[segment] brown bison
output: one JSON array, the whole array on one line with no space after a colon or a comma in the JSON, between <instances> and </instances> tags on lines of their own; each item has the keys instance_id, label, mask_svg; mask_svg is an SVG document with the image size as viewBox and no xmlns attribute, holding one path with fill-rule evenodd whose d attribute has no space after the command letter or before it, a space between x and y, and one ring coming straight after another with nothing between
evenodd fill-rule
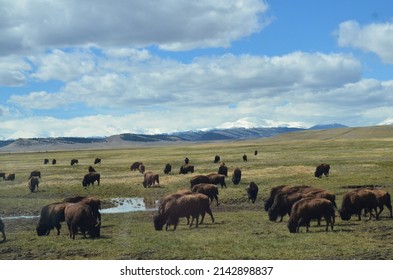
<instances>
[{"instance_id":1,"label":"brown bison","mask_svg":"<svg viewBox=\"0 0 393 280\"><path fill-rule=\"evenodd\" d=\"M88 167L88 172L91 173L92 172L96 172L95 168L91 166Z\"/></svg>"},{"instance_id":2,"label":"brown bison","mask_svg":"<svg viewBox=\"0 0 393 280\"><path fill-rule=\"evenodd\" d=\"M99 158L95 158L94 163L95 164L100 164L101 163L101 159Z\"/></svg>"},{"instance_id":3,"label":"brown bison","mask_svg":"<svg viewBox=\"0 0 393 280\"><path fill-rule=\"evenodd\" d=\"M79 203L86 204L90 206L93 214L97 219L100 223L101 221L101 214L99 211L101 208L101 203L100 199L94 197L78 196L69 196L71 197L67 197L61 202L68 203Z\"/></svg>"},{"instance_id":4,"label":"brown bison","mask_svg":"<svg viewBox=\"0 0 393 280\"><path fill-rule=\"evenodd\" d=\"M6 174L4 179L7 181L14 181L15 179L15 173L9 173L7 174Z\"/></svg>"},{"instance_id":5,"label":"brown bison","mask_svg":"<svg viewBox=\"0 0 393 280\"><path fill-rule=\"evenodd\" d=\"M29 179L33 177L36 177L41 178L41 172L36 170L35 170L31 172L29 178Z\"/></svg>"},{"instance_id":6,"label":"brown bison","mask_svg":"<svg viewBox=\"0 0 393 280\"><path fill-rule=\"evenodd\" d=\"M90 185L94 186L94 184L97 180L97 184L100 185L100 173L94 172L90 172L85 175L82 181L82 186L86 188L86 187Z\"/></svg>"},{"instance_id":7,"label":"brown bison","mask_svg":"<svg viewBox=\"0 0 393 280\"><path fill-rule=\"evenodd\" d=\"M155 186L156 182L159 187L159 174L151 172L147 172L144 174L144 178L143 185L145 188L148 187Z\"/></svg>"},{"instance_id":8,"label":"brown bison","mask_svg":"<svg viewBox=\"0 0 393 280\"><path fill-rule=\"evenodd\" d=\"M0 218L0 231L2 234L3 242L6 240L5 227L3 222Z\"/></svg>"},{"instance_id":9,"label":"brown bison","mask_svg":"<svg viewBox=\"0 0 393 280\"><path fill-rule=\"evenodd\" d=\"M374 192L370 190L366 189L360 189L358 190L353 190L345 194L342 201L342 205L339 211L340 216L342 220L350 220L352 215L358 215L358 220L361 220L361 212L364 208L369 214L369 221L372 217L373 209L376 215L376 219L380 218L379 217L377 209L378 205L377 198Z\"/></svg>"},{"instance_id":10,"label":"brown bison","mask_svg":"<svg viewBox=\"0 0 393 280\"><path fill-rule=\"evenodd\" d=\"M252 201L250 202L255 203L257 196L259 188L258 187L255 183L255 182L252 181L248 186L246 189L248 200L248 201Z\"/></svg>"},{"instance_id":11,"label":"brown bison","mask_svg":"<svg viewBox=\"0 0 393 280\"><path fill-rule=\"evenodd\" d=\"M240 183L241 179L241 172L240 168L235 168L233 172L232 179L233 184L238 185Z\"/></svg>"},{"instance_id":12,"label":"brown bison","mask_svg":"<svg viewBox=\"0 0 393 280\"><path fill-rule=\"evenodd\" d=\"M180 167L180 169L179 174L183 174L192 173L194 172L194 167L193 165L189 165L187 164Z\"/></svg>"},{"instance_id":13,"label":"brown bison","mask_svg":"<svg viewBox=\"0 0 393 280\"><path fill-rule=\"evenodd\" d=\"M321 164L317 166L315 171L314 173L315 177L320 178L321 178L323 174L324 175L327 177L329 176L330 165L328 164L322 163L324 164Z\"/></svg>"},{"instance_id":14,"label":"brown bison","mask_svg":"<svg viewBox=\"0 0 393 280\"><path fill-rule=\"evenodd\" d=\"M164 174L170 174L172 169L172 168L171 164L167 163L164 168Z\"/></svg>"},{"instance_id":15,"label":"brown bison","mask_svg":"<svg viewBox=\"0 0 393 280\"><path fill-rule=\"evenodd\" d=\"M60 223L64 221L64 209L68 203L62 202L53 203L46 205L41 208L39 220L36 227L36 231L38 236L49 235L52 229L56 228L58 236L60 233L61 225Z\"/></svg>"},{"instance_id":16,"label":"brown bison","mask_svg":"<svg viewBox=\"0 0 393 280\"><path fill-rule=\"evenodd\" d=\"M39 182L39 178L35 176L34 176L30 178L28 182L28 187L32 193L33 192L34 192L36 188L38 191Z\"/></svg>"},{"instance_id":17,"label":"brown bison","mask_svg":"<svg viewBox=\"0 0 393 280\"><path fill-rule=\"evenodd\" d=\"M221 186L221 188L226 188L225 177L225 175L214 173L212 173L207 175L208 179L209 177L209 182L212 184L216 185L220 184Z\"/></svg>"},{"instance_id":18,"label":"brown bison","mask_svg":"<svg viewBox=\"0 0 393 280\"><path fill-rule=\"evenodd\" d=\"M330 224L332 232L335 221L335 209L333 203L329 200L322 198L307 197L309 198L304 198L298 201L293 204L290 217L288 221L288 228L290 233L294 233L299 232L300 226L305 225L307 233L309 231L310 223L311 219L317 219L319 222L322 217L326 220L326 230L327 232Z\"/></svg>"},{"instance_id":19,"label":"brown bison","mask_svg":"<svg viewBox=\"0 0 393 280\"><path fill-rule=\"evenodd\" d=\"M219 195L219 191L217 186L213 184L205 183L199 183L201 184L197 184L192 187L192 192L197 193L201 193L209 197L210 201L210 205L212 203L215 198L216 202L216 205L219 206L218 195Z\"/></svg>"},{"instance_id":20,"label":"brown bison","mask_svg":"<svg viewBox=\"0 0 393 280\"><path fill-rule=\"evenodd\" d=\"M130 169L132 170L130 171L135 171L139 170L139 166L144 163L140 162L134 162L133 164L132 162Z\"/></svg>"},{"instance_id":21,"label":"brown bison","mask_svg":"<svg viewBox=\"0 0 393 280\"><path fill-rule=\"evenodd\" d=\"M169 226L173 225L175 231L179 221L179 217L192 217L191 223L189 225L190 228L193 224L194 220L196 220L196 228L200 224L202 224L204 219L205 213L208 213L211 217L213 224L214 222L214 218L210 206L209 198L205 195L200 193L194 193L192 194L184 195L176 199L172 199L166 203L165 208L162 214L158 214L154 216L154 226L156 230L162 230L163 226L166 225L166 230L168 230ZM199 216L201 216L201 220L199 223Z\"/></svg>"},{"instance_id":22,"label":"brown bison","mask_svg":"<svg viewBox=\"0 0 393 280\"><path fill-rule=\"evenodd\" d=\"M220 160L220 156L216 155L214 159L214 163L218 163Z\"/></svg>"},{"instance_id":23,"label":"brown bison","mask_svg":"<svg viewBox=\"0 0 393 280\"><path fill-rule=\"evenodd\" d=\"M243 161L247 161L247 155L243 155L243 158L242 156Z\"/></svg>"},{"instance_id":24,"label":"brown bison","mask_svg":"<svg viewBox=\"0 0 393 280\"><path fill-rule=\"evenodd\" d=\"M184 160L185 164L188 165L189 163L189 159L187 156Z\"/></svg>"},{"instance_id":25,"label":"brown bison","mask_svg":"<svg viewBox=\"0 0 393 280\"><path fill-rule=\"evenodd\" d=\"M95 238L100 237L100 223L94 215L90 206L86 204L82 203L70 203L65 207L64 212L65 221L67 224L70 238L75 239L75 235L78 234L78 228L86 239L86 232L88 232L90 238Z\"/></svg>"},{"instance_id":26,"label":"brown bison","mask_svg":"<svg viewBox=\"0 0 393 280\"><path fill-rule=\"evenodd\" d=\"M390 213L390 218L393 218L392 211L391 197L389 193L385 190L379 189L372 189L371 191L376 195L378 207L380 211L379 210L378 215L379 217L381 213L384 209L384 205L385 206L389 209Z\"/></svg>"},{"instance_id":27,"label":"brown bison","mask_svg":"<svg viewBox=\"0 0 393 280\"><path fill-rule=\"evenodd\" d=\"M226 178L228 175L228 169L224 162L222 162L219 167L218 170L218 172L216 173L224 175Z\"/></svg>"},{"instance_id":28,"label":"brown bison","mask_svg":"<svg viewBox=\"0 0 393 280\"><path fill-rule=\"evenodd\" d=\"M144 164L140 164L138 168L138 171L142 174L144 174L145 170L146 169Z\"/></svg>"},{"instance_id":29,"label":"brown bison","mask_svg":"<svg viewBox=\"0 0 393 280\"><path fill-rule=\"evenodd\" d=\"M193 176L190 180L190 188L191 188L196 185L202 183L210 183L210 180L208 176L204 175L197 175Z\"/></svg>"},{"instance_id":30,"label":"brown bison","mask_svg":"<svg viewBox=\"0 0 393 280\"><path fill-rule=\"evenodd\" d=\"M185 190L180 190L175 193L169 194L161 198L160 199L158 202L158 210L159 214L162 214L164 212L166 203L173 199L176 199L184 195L191 194L192 192L188 190L184 189Z\"/></svg>"},{"instance_id":31,"label":"brown bison","mask_svg":"<svg viewBox=\"0 0 393 280\"><path fill-rule=\"evenodd\" d=\"M73 159L70 161L70 165L73 166L77 164L78 164L78 159Z\"/></svg>"},{"instance_id":32,"label":"brown bison","mask_svg":"<svg viewBox=\"0 0 393 280\"><path fill-rule=\"evenodd\" d=\"M270 191L269 196L265 201L264 206L265 211L268 211L272 205L273 205L275 196L284 189L287 188L291 187L287 185L279 185L281 186L272 187Z\"/></svg>"}]
</instances>

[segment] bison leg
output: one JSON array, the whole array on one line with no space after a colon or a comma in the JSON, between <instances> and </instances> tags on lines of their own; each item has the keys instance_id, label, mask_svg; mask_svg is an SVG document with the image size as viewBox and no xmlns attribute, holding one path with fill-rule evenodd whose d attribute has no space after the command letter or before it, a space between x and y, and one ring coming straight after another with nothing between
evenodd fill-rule
<instances>
[{"instance_id":1,"label":"bison leg","mask_svg":"<svg viewBox=\"0 0 393 280\"><path fill-rule=\"evenodd\" d=\"M217 205L218 207L219 205L218 196L216 194L214 197L215 201L216 199Z\"/></svg>"},{"instance_id":2,"label":"bison leg","mask_svg":"<svg viewBox=\"0 0 393 280\"><path fill-rule=\"evenodd\" d=\"M6 237L4 229L1 230L1 231L3 239L3 243L6 239Z\"/></svg>"},{"instance_id":3,"label":"bison leg","mask_svg":"<svg viewBox=\"0 0 393 280\"><path fill-rule=\"evenodd\" d=\"M205 211L210 215L212 222L213 224L215 220L214 219L211 209L210 208Z\"/></svg>"},{"instance_id":4,"label":"bison leg","mask_svg":"<svg viewBox=\"0 0 393 280\"><path fill-rule=\"evenodd\" d=\"M58 224L55 226L57 231L57 235L61 235L60 234L61 225L59 224Z\"/></svg>"}]
</instances>

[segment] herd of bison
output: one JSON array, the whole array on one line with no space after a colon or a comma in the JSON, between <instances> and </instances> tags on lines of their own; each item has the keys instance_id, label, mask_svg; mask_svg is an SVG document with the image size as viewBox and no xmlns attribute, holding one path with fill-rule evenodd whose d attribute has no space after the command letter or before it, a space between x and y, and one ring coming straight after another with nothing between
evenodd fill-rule
<instances>
[{"instance_id":1,"label":"herd of bison","mask_svg":"<svg viewBox=\"0 0 393 280\"><path fill-rule=\"evenodd\" d=\"M284 216L289 215L287 226L290 233L297 233L302 225L308 233L311 220L316 220L319 226L322 219L326 222L326 232L330 227L333 232L337 211L341 220L350 220L354 214L360 221L363 214L370 219L378 219L385 206L390 210L389 218L393 218L390 194L382 187L372 185L354 186L343 197L340 209L337 207L335 194L323 189L310 186L301 185L297 186L282 185L272 187L268 197L263 199L265 210L268 214L269 220L281 222ZM203 223L206 213L210 216L212 224L215 221L210 205L215 201L216 206L219 206L219 188L223 189L227 187L228 169L224 162L220 162L220 158L217 154L214 158L214 163L219 163L218 172L205 175L195 175L190 178L190 189L182 189L161 198L158 204L158 210L153 219L153 223L155 230L169 229L172 225L175 231L181 217L186 218L188 227L197 226ZM61 223L66 222L70 239L75 239L76 234L80 233L85 237L96 238L100 237L101 217L101 202L98 198L82 196L66 197L64 200L46 205L41 208L39 220L36 226L36 232L38 236L47 236L54 228L60 234ZM159 174L154 172L146 172L143 162L133 162L130 167L130 171L137 171L143 174L143 187L148 188L159 185ZM100 173L96 172L95 167L89 166L88 172L82 179L82 186L86 188L95 184L100 184ZM41 171L32 171L28 181L28 187L31 192L35 192L38 188L41 175ZM244 189L249 202L255 203L258 193L258 185L252 182ZM329 177L330 164L321 164L316 167L314 176L320 178L324 176ZM194 173L194 167L186 157L184 163L180 168L179 174ZM240 168L235 168L230 175L233 184L238 185L243 177ZM15 174L0 173L3 180L15 179ZM166 164L163 170L164 174L172 174L172 168L171 164ZM5 242L6 237L4 224L0 218L0 231ZM79 164L77 159L72 159L70 165ZM101 164L101 159L96 158L93 164ZM247 161L247 156L243 155L243 161ZM43 164L48 164L49 160L45 159ZM56 164L56 160L52 159L52 164ZM253 154L257 156L257 151Z\"/></svg>"}]
</instances>

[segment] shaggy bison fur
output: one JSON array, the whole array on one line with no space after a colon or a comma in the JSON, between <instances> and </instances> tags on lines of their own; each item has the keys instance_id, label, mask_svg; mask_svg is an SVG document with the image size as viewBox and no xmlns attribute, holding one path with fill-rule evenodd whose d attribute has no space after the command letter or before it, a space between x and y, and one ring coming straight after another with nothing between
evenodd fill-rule
<instances>
[{"instance_id":1,"label":"shaggy bison fur","mask_svg":"<svg viewBox=\"0 0 393 280\"><path fill-rule=\"evenodd\" d=\"M241 172L240 168L235 168L233 172L232 179L233 184L238 185L240 183L241 179Z\"/></svg>"},{"instance_id":2,"label":"shaggy bison fur","mask_svg":"<svg viewBox=\"0 0 393 280\"><path fill-rule=\"evenodd\" d=\"M164 170L164 174L170 174L172 169L171 163L170 165L169 163L165 165Z\"/></svg>"},{"instance_id":3,"label":"shaggy bison fur","mask_svg":"<svg viewBox=\"0 0 393 280\"><path fill-rule=\"evenodd\" d=\"M82 203L70 203L65 207L64 212L65 221L67 224L70 238L75 239L75 236L78 232L78 228L82 233L85 238L88 231L90 238L96 238L100 236L100 224L97 219L93 214L91 207L89 205Z\"/></svg>"},{"instance_id":4,"label":"shaggy bison fur","mask_svg":"<svg viewBox=\"0 0 393 280\"><path fill-rule=\"evenodd\" d=\"M209 181L211 184L218 185L218 184L221 185L221 188L226 188L225 177L225 175L214 173L212 173L207 175L208 179L209 177Z\"/></svg>"},{"instance_id":5,"label":"shaggy bison fur","mask_svg":"<svg viewBox=\"0 0 393 280\"><path fill-rule=\"evenodd\" d=\"M255 183L255 182L252 181L248 186L246 189L248 200L248 201L252 201L250 202L255 203L257 196L259 188L258 187Z\"/></svg>"},{"instance_id":6,"label":"shaggy bison fur","mask_svg":"<svg viewBox=\"0 0 393 280\"><path fill-rule=\"evenodd\" d=\"M36 231L38 236L49 235L52 229L56 228L58 236L60 233L61 225L60 223L64 221L64 210L68 203L64 202L56 202L58 203L53 203L46 205L41 208L39 220L36 227Z\"/></svg>"},{"instance_id":7,"label":"shaggy bison fur","mask_svg":"<svg viewBox=\"0 0 393 280\"><path fill-rule=\"evenodd\" d=\"M194 172L194 166L192 165L186 164L180 167L180 169L179 174L183 174L192 173Z\"/></svg>"},{"instance_id":8,"label":"shaggy bison fur","mask_svg":"<svg viewBox=\"0 0 393 280\"><path fill-rule=\"evenodd\" d=\"M202 184L197 184L192 187L192 192L197 193L201 193L209 197L210 201L210 205L214 199L216 200L216 204L218 207L219 203L218 198L219 192L218 188L216 185L207 183L200 183Z\"/></svg>"},{"instance_id":9,"label":"shaggy bison fur","mask_svg":"<svg viewBox=\"0 0 393 280\"><path fill-rule=\"evenodd\" d=\"M323 163L317 166L315 171L314 173L315 177L320 178L321 178L323 174L324 175L327 177L329 176L330 165L328 164Z\"/></svg>"},{"instance_id":10,"label":"shaggy bison fur","mask_svg":"<svg viewBox=\"0 0 393 280\"><path fill-rule=\"evenodd\" d=\"M89 186L90 185L94 186L94 184L97 180L97 184L100 185L100 173L94 172L88 172L84 177L82 181L82 186L85 187Z\"/></svg>"},{"instance_id":11,"label":"shaggy bison fur","mask_svg":"<svg viewBox=\"0 0 393 280\"><path fill-rule=\"evenodd\" d=\"M224 162L222 162L219 167L218 170L218 172L216 173L224 175L226 178L228 175L228 169Z\"/></svg>"},{"instance_id":12,"label":"shaggy bison fur","mask_svg":"<svg viewBox=\"0 0 393 280\"><path fill-rule=\"evenodd\" d=\"M132 170L130 171L135 171L139 170L139 166L144 163L140 162L134 162L133 164L132 162L130 169Z\"/></svg>"},{"instance_id":13,"label":"shaggy bison fur","mask_svg":"<svg viewBox=\"0 0 393 280\"><path fill-rule=\"evenodd\" d=\"M366 189L356 189L358 190L353 190L346 193L343 198L342 203L341 209L339 211L340 216L342 220L350 220L352 215L358 215L358 220L361 220L361 211L364 209L369 215L369 221L372 217L373 209L376 215L376 219L380 218L377 211L378 202L377 201L377 197L373 191Z\"/></svg>"},{"instance_id":14,"label":"shaggy bison fur","mask_svg":"<svg viewBox=\"0 0 393 280\"><path fill-rule=\"evenodd\" d=\"M198 184L205 183L210 183L210 180L208 176L204 175L197 175L193 176L190 180L190 186L191 188L196 185Z\"/></svg>"},{"instance_id":15,"label":"shaggy bison fur","mask_svg":"<svg viewBox=\"0 0 393 280\"><path fill-rule=\"evenodd\" d=\"M143 185L145 188L148 187L155 186L156 182L159 187L159 174L151 172L147 172L144 174L144 178Z\"/></svg>"},{"instance_id":16,"label":"shaggy bison fur","mask_svg":"<svg viewBox=\"0 0 393 280\"><path fill-rule=\"evenodd\" d=\"M34 192L36 188L38 191L39 181L39 177L34 176L30 178L28 182L28 187L32 193L33 192Z\"/></svg>"}]
</instances>

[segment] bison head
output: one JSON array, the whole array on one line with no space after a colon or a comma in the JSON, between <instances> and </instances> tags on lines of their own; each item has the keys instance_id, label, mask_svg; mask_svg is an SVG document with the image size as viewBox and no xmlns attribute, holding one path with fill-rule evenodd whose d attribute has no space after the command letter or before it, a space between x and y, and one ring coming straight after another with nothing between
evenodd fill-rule
<instances>
[{"instance_id":1,"label":"bison head","mask_svg":"<svg viewBox=\"0 0 393 280\"><path fill-rule=\"evenodd\" d=\"M297 229L297 225L298 226L296 221L290 219L288 222L287 228L288 227L290 233L296 233Z\"/></svg>"},{"instance_id":2,"label":"bison head","mask_svg":"<svg viewBox=\"0 0 393 280\"><path fill-rule=\"evenodd\" d=\"M279 216L277 211L275 211L271 208L270 207L268 211L269 221L276 221L278 217Z\"/></svg>"},{"instance_id":3,"label":"bison head","mask_svg":"<svg viewBox=\"0 0 393 280\"><path fill-rule=\"evenodd\" d=\"M347 211L342 209L338 211L342 220L346 221L350 220L351 216L351 214Z\"/></svg>"},{"instance_id":4,"label":"bison head","mask_svg":"<svg viewBox=\"0 0 393 280\"><path fill-rule=\"evenodd\" d=\"M154 216L153 221L155 230L162 230L164 225L166 222L164 216L160 214L158 214Z\"/></svg>"},{"instance_id":5,"label":"bison head","mask_svg":"<svg viewBox=\"0 0 393 280\"><path fill-rule=\"evenodd\" d=\"M36 231L38 236L42 236L50 234L49 233L48 228L43 224L39 224L38 226L37 224Z\"/></svg>"}]
</instances>

